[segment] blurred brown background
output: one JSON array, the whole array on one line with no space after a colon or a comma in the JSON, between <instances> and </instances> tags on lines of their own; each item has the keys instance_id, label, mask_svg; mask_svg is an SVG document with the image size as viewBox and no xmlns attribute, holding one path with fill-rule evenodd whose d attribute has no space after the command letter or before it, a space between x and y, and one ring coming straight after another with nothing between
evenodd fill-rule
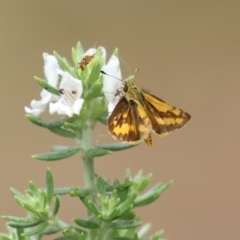
<instances>
[{"instance_id":1,"label":"blurred brown background","mask_svg":"<svg viewBox=\"0 0 240 240\"><path fill-rule=\"evenodd\" d=\"M96 172L112 180L116 177L123 180L126 168L130 168L134 174L142 168L146 174L152 171L154 183L174 180L174 185L153 204L138 210L144 222L152 222L151 233L163 228L167 239L188 240L212 240L239 239L240 233L240 173L239 121L240 59L240 1L213 0L153 1L12 1L2 0L0 4L0 26L1 87L0 91L1 121L0 129L1 143L0 179L1 196L0 215L13 215L24 216L24 212L14 201L9 190L10 186L22 191L28 188L28 181L32 180L40 186L45 185L45 172L47 165L52 169L57 187L83 184L82 165L79 155L64 161L46 163L31 159L31 154L49 151L51 144L75 144L72 140L61 138L30 123L24 116L23 107L29 104L32 99L39 99L40 87L33 79L33 75L43 77L43 64L42 53L56 50L71 61L71 48L80 40L86 49L96 46L106 46L109 56L115 47L119 48L124 77L133 74L136 67L140 69L136 81L138 85L147 89L164 100L185 110L192 115L192 120L186 127L163 138L154 137L154 147L150 148L145 145L123 152L114 154L96 160ZM86 213L81 203L75 198L63 197L60 215L68 223L72 217L85 217ZM107 133L106 127L99 125L95 131L94 140L101 139L110 142L114 141ZM5 232L4 220L0 220L0 231Z\"/></svg>"}]
</instances>

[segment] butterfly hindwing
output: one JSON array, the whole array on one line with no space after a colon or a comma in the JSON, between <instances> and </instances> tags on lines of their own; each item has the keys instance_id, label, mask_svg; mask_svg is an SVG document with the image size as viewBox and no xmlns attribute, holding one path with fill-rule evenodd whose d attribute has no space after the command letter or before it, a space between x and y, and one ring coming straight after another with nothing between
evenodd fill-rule
<instances>
[{"instance_id":1,"label":"butterfly hindwing","mask_svg":"<svg viewBox=\"0 0 240 240\"><path fill-rule=\"evenodd\" d=\"M122 97L114 109L110 116L108 120L108 124L109 132L117 139L121 141L132 142L137 142L145 138L149 133L151 129L151 125L150 120L146 114L143 108L133 101L129 101Z\"/></svg>"}]
</instances>

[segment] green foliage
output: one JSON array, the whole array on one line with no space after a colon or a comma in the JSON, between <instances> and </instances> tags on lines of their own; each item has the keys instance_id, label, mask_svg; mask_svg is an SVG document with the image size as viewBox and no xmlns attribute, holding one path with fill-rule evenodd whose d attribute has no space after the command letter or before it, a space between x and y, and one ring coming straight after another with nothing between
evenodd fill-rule
<instances>
[{"instance_id":1,"label":"green foliage","mask_svg":"<svg viewBox=\"0 0 240 240\"><path fill-rule=\"evenodd\" d=\"M34 79L38 82L40 86L47 90L47 91L51 93L59 96L60 94L58 90L59 89L57 89L53 87L44 80L40 78L35 76Z\"/></svg>"},{"instance_id":2,"label":"green foliage","mask_svg":"<svg viewBox=\"0 0 240 240\"><path fill-rule=\"evenodd\" d=\"M161 185L157 185L151 188L143 194L142 193L148 186L152 177L151 173L145 176L141 170L133 178L127 169L125 181L121 184L117 179L111 184L109 180L98 176L96 177L95 182L96 189L92 191L88 189L73 187L58 189L54 188L54 179L51 171L47 168L46 177L46 189L40 189L32 182L29 183L29 189L23 194L14 189L10 189L17 203L29 213L27 217L1 216L8 221L7 225L12 228L17 229L24 229L20 237L26 237L38 234L42 236L46 234L62 231L64 236L56 239L86 239L92 228L96 232L96 236L104 236L108 232L108 239L152 239L150 240L160 239L162 232L156 234L149 238L143 238L150 225L144 225L139 221L139 217L132 211L135 207L146 205L154 201L160 196L159 191L162 193L166 188L170 186L171 182ZM90 211L94 214L90 219L81 219L76 217L71 220L79 226L77 227L62 224L57 215L60 207L60 200L59 195L68 194L73 197L77 196L86 207ZM2 239L8 239L5 235L1 235ZM51 203L53 206L53 212L50 211ZM138 226L142 226L138 233Z\"/></svg>"},{"instance_id":3,"label":"green foliage","mask_svg":"<svg viewBox=\"0 0 240 240\"><path fill-rule=\"evenodd\" d=\"M58 195L54 196L54 182L52 172L47 168L46 177L46 189L41 189L36 186L33 182L29 181L29 189L23 194L12 188L11 191L17 203L28 212L27 217L2 216L2 218L8 221L7 225L12 228L17 229L23 229L18 239L26 239L22 237L27 237L32 236L37 234L42 235L60 231L62 230L62 227L57 215L60 205L60 199ZM53 202L55 199L54 209L53 214L50 208ZM1 238L4 239L4 237Z\"/></svg>"},{"instance_id":4,"label":"green foliage","mask_svg":"<svg viewBox=\"0 0 240 240\"><path fill-rule=\"evenodd\" d=\"M152 177L152 173L144 176L143 171L139 171L134 177L128 169L126 172L125 180L121 182L117 179L112 183L107 179L98 175L94 171L94 158L104 156L116 152L132 148L141 145L137 144L117 142L109 144L92 144L92 131L98 121L106 125L108 116L105 97L102 91L103 83L103 77L100 71L106 62L104 49L100 47L95 53L83 70L79 66L85 55L82 45L79 41L74 49L72 47L72 55L74 66L56 52L54 54L63 71L67 71L74 77L82 80L84 104L79 115L75 115L70 118L67 117L55 120L44 119L30 114L26 114L27 118L36 125L47 129L58 136L76 139L77 145L73 147L56 145L51 148L51 152L36 154L31 157L43 161L55 161L65 159L80 153L83 159L84 179L85 183L84 187L78 186L74 186L58 188L54 188L54 176L49 168L46 172L46 188L38 188L33 182L29 181L29 189L24 194L13 188L10 189L15 200L27 213L25 217L8 216L2 216L7 222L8 234L0 234L1 240L24 240L41 239L46 235L57 233L62 235L55 240L155 240L162 239L163 231L160 231L150 237L145 237L150 227L149 223L145 224L140 221L140 217L134 212L135 208L145 206L157 200L164 191L169 188L172 183L171 181L164 184L158 184L152 187L149 187ZM60 196L64 195L79 198L79 206L84 204L89 215L84 219L84 213L80 216L73 216L72 224L66 224L59 216L59 212L61 207ZM47 91L57 96L60 94L58 89L52 86L43 79L35 76L35 80ZM113 55L118 56L118 48L113 51ZM61 81L61 77L59 76L58 86ZM130 76L127 80L132 78L134 76Z\"/></svg>"},{"instance_id":5,"label":"green foliage","mask_svg":"<svg viewBox=\"0 0 240 240\"><path fill-rule=\"evenodd\" d=\"M33 155L32 158L39 159L37 160L49 161L53 161L65 159L69 157L74 155L80 151L81 151L81 147L68 147L68 148L61 150L48 153L38 154Z\"/></svg>"}]
</instances>

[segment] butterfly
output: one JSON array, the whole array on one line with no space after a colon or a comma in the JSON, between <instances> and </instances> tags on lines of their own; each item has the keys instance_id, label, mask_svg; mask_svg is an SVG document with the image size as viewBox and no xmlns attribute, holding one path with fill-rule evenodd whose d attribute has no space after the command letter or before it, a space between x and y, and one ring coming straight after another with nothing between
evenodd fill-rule
<instances>
[{"instance_id":1,"label":"butterfly","mask_svg":"<svg viewBox=\"0 0 240 240\"><path fill-rule=\"evenodd\" d=\"M147 92L140 89L134 82L134 77L124 81L121 90L121 98L113 110L108 119L108 129L111 135L116 139L124 142L137 143L144 140L148 146L153 146L151 132L153 132L160 136L163 136L174 130L182 127L191 119L190 115L182 110L168 104L161 99Z\"/></svg>"}]
</instances>

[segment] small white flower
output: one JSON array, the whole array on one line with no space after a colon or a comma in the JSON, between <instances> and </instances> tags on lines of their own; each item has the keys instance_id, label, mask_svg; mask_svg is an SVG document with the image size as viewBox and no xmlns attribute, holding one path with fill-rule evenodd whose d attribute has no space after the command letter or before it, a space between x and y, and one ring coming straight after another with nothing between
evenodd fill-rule
<instances>
[{"instance_id":1,"label":"small white flower","mask_svg":"<svg viewBox=\"0 0 240 240\"><path fill-rule=\"evenodd\" d=\"M118 102L119 100L119 94L116 93L121 89L122 83L121 79L122 79L120 68L119 59L114 55L112 55L108 62L102 69L106 74L103 74L103 88L102 90L108 102L108 111L110 114Z\"/></svg>"},{"instance_id":2,"label":"small white flower","mask_svg":"<svg viewBox=\"0 0 240 240\"><path fill-rule=\"evenodd\" d=\"M49 108L50 114L52 114L56 112L59 114L63 114L72 117L74 113L75 114L79 114L83 104L84 100L80 98L82 94L83 91L82 84L81 80L76 79L69 74L68 72L64 72L63 74L62 72L62 79L60 84L59 91L61 95L60 99L55 103L51 103L49 104Z\"/></svg>"},{"instance_id":3,"label":"small white flower","mask_svg":"<svg viewBox=\"0 0 240 240\"><path fill-rule=\"evenodd\" d=\"M49 84L54 87L57 87L58 81L58 75L62 74L62 71L59 65L55 56L44 53L43 55L44 61L44 72L46 79L48 83ZM30 104L31 108L27 107L25 107L25 111L36 116L40 115L46 108L47 104L50 102L58 101L57 100L59 97L51 93L44 89L40 94L41 98L39 101L35 100L32 100Z\"/></svg>"}]
</instances>

